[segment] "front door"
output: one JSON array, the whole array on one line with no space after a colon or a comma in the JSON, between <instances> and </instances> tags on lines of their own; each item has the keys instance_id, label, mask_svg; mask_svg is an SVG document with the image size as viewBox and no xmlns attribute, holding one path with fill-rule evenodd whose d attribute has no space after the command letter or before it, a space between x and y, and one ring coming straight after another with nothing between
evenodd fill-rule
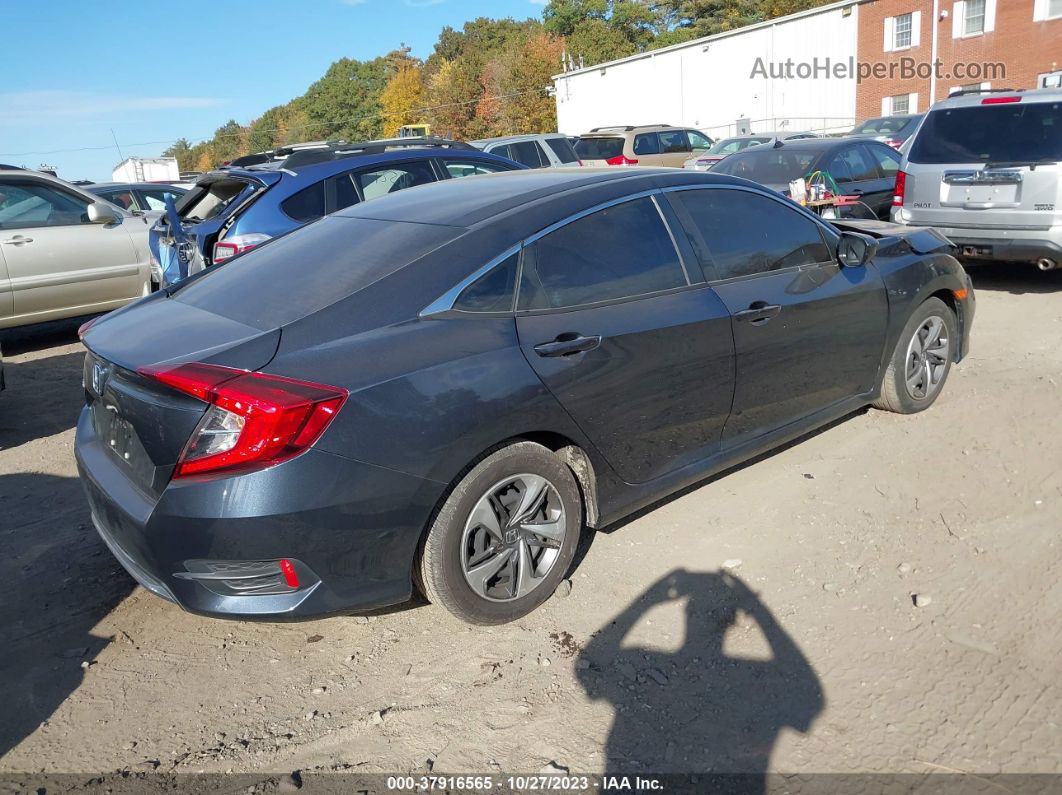
<instances>
[{"instance_id":1,"label":"front door","mask_svg":"<svg viewBox=\"0 0 1062 795\"><path fill-rule=\"evenodd\" d=\"M642 483L715 453L733 396L733 344L728 310L697 273L688 275L688 267L696 269L691 250L681 258L653 199L643 196L587 215L555 230L525 248L517 324L521 348L537 374L622 479L630 483Z\"/></svg>"},{"instance_id":2,"label":"front door","mask_svg":"<svg viewBox=\"0 0 1062 795\"><path fill-rule=\"evenodd\" d=\"M861 143L853 143L837 152L827 163L826 169L836 182L842 195L857 197L866 207L866 216L852 212L852 216L857 218L872 217L888 220L895 183L895 176L891 182L883 178L876 163L871 157L865 145Z\"/></svg>"},{"instance_id":3,"label":"front door","mask_svg":"<svg viewBox=\"0 0 1062 795\"><path fill-rule=\"evenodd\" d=\"M143 288L143 270L128 232L121 222L110 224L89 223L87 213L88 201L49 183L9 178L0 183L0 239L7 265L13 301L13 315L23 322L33 322L33 318L47 319L53 314L71 315L109 309L140 295Z\"/></svg>"},{"instance_id":4,"label":"front door","mask_svg":"<svg viewBox=\"0 0 1062 795\"><path fill-rule=\"evenodd\" d=\"M737 380L733 409L723 434L723 447L738 445L849 398L869 392L877 380L887 317L887 301L883 283L874 266L841 268L833 255L834 241L809 214L779 198L746 189L719 187L669 192L683 221L690 226L708 270L711 286L730 312L735 343Z\"/></svg>"}]
</instances>

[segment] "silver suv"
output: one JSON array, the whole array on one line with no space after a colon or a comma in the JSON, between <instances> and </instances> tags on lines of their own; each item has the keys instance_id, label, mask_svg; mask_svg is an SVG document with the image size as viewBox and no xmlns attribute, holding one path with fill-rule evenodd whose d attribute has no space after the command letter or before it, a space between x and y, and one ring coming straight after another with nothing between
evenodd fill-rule
<instances>
[{"instance_id":1,"label":"silver suv","mask_svg":"<svg viewBox=\"0 0 1062 795\"><path fill-rule=\"evenodd\" d=\"M891 219L900 224L936 227L953 241L965 258L1034 262L1043 271L1062 265L1062 88L1025 91L969 92L936 103L921 124L900 165Z\"/></svg>"}]
</instances>

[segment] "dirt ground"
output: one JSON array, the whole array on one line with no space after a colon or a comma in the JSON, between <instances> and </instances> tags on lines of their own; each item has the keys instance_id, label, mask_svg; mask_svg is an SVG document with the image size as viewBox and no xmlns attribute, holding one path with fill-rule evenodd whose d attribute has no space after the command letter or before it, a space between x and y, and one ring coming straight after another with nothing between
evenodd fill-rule
<instances>
[{"instance_id":1,"label":"dirt ground","mask_svg":"<svg viewBox=\"0 0 1062 795\"><path fill-rule=\"evenodd\" d=\"M971 356L954 370L935 408L912 418L866 410L750 465L704 483L593 537L571 576L572 590L520 622L499 628L469 628L427 605L300 624L233 623L192 616L134 586L92 530L71 455L83 354L70 323L4 333L8 390L0 396L0 615L0 772L227 771L537 772L551 762L575 772L718 771L1062 772L1062 533L1062 274L997 264L972 269L979 302Z\"/></svg>"}]
</instances>

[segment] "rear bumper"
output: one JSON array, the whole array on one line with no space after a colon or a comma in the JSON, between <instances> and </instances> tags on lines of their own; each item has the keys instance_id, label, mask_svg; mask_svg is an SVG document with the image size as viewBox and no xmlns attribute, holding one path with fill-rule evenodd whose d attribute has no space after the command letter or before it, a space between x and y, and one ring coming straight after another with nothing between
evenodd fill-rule
<instances>
[{"instance_id":1,"label":"rear bumper","mask_svg":"<svg viewBox=\"0 0 1062 795\"><path fill-rule=\"evenodd\" d=\"M1047 257L1062 263L1062 227L1039 230L1019 230L992 228L974 228L934 227L959 248L958 256L967 259L1032 262ZM907 226L922 226L908 222Z\"/></svg>"},{"instance_id":2,"label":"rear bumper","mask_svg":"<svg viewBox=\"0 0 1062 795\"><path fill-rule=\"evenodd\" d=\"M143 587L191 612L218 617L272 620L298 620L395 604L410 599L412 563L419 537L444 486L314 449L270 469L226 478L192 479L169 484L157 499L139 490L125 474L121 461L97 441L89 412L83 411L77 427L75 455L96 529L119 562ZM295 591L266 594L226 594L188 577L188 561L266 561L294 558L311 573Z\"/></svg>"}]
</instances>

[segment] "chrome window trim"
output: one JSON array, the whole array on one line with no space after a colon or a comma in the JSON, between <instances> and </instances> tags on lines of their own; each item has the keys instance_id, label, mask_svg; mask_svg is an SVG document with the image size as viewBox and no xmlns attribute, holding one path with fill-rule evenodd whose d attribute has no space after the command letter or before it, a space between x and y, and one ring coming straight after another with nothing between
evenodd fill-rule
<instances>
[{"instance_id":1,"label":"chrome window trim","mask_svg":"<svg viewBox=\"0 0 1062 795\"><path fill-rule=\"evenodd\" d=\"M420 311L418 317L422 319L433 317L452 310L461 292L479 278L509 257L548 234L570 223L602 210L641 198L651 198L671 241L687 283L684 287L670 288L668 290L683 289L703 283L692 284L681 249L677 244L674 233L653 196L662 192L661 188L652 188L607 201L577 212L538 231L502 252L452 287ZM517 275L517 282L514 288L514 313L517 309L522 265L522 256ZM564 310L551 308L540 310L527 310L539 312ZM470 315L478 315L482 313L464 313ZM661 291L644 295L654 295Z\"/></svg>"},{"instance_id":2,"label":"chrome window trim","mask_svg":"<svg viewBox=\"0 0 1062 795\"><path fill-rule=\"evenodd\" d=\"M513 255L519 253L523 247L522 243L517 243L492 259L452 287L420 311L418 316L422 319L452 310L457 299L464 290L481 277ZM518 285L514 287L514 307ZM481 313L466 313L477 315ZM519 280L519 271L516 278Z\"/></svg>"}]
</instances>

